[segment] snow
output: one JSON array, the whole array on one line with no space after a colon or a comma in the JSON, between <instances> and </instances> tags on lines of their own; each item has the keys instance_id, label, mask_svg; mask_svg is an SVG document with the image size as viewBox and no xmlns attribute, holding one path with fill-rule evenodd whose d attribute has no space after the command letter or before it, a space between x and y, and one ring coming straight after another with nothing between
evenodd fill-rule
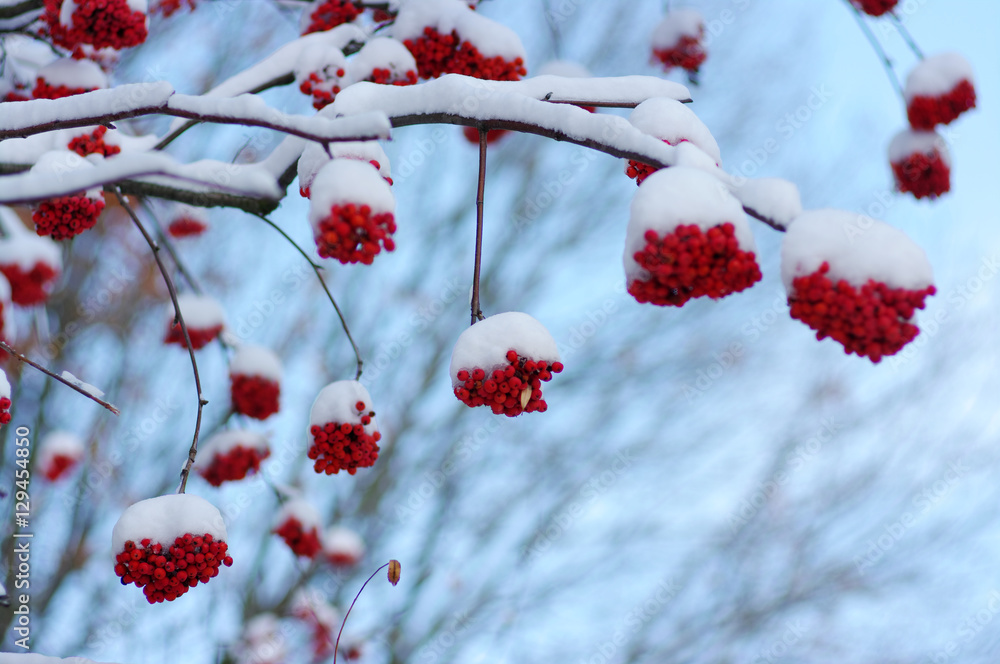
<instances>
[{"instance_id":1,"label":"snow","mask_svg":"<svg viewBox=\"0 0 1000 664\"><path fill-rule=\"evenodd\" d=\"M0 598L5 597L7 596L7 592L5 587L1 581L0 584Z\"/></svg>"},{"instance_id":2,"label":"snow","mask_svg":"<svg viewBox=\"0 0 1000 664\"><path fill-rule=\"evenodd\" d=\"M210 533L216 540L226 541L227 531L221 514L217 508L201 497L189 494L172 494L140 501L127 508L114 527L112 535L112 550L116 554L124 550L125 541L130 540L138 544L145 538L163 544L172 544L176 538L189 533L198 536Z\"/></svg>"},{"instance_id":3,"label":"snow","mask_svg":"<svg viewBox=\"0 0 1000 664\"><path fill-rule=\"evenodd\" d=\"M11 396L11 386L4 370L0 367L0 398L4 397L9 399Z\"/></svg>"},{"instance_id":4,"label":"snow","mask_svg":"<svg viewBox=\"0 0 1000 664\"><path fill-rule=\"evenodd\" d=\"M192 293L179 293L177 297L178 305L186 326L190 329L194 328L201 329L208 329L224 324L224 311L218 301L211 297ZM166 308L165 317L168 322L168 326L173 324L175 315L173 304L169 303Z\"/></svg>"},{"instance_id":5,"label":"snow","mask_svg":"<svg viewBox=\"0 0 1000 664\"><path fill-rule=\"evenodd\" d=\"M938 96L948 93L959 83L964 79L974 84L972 67L960 54L949 52L929 56L917 64L907 77L904 95L908 105L916 96Z\"/></svg>"},{"instance_id":6,"label":"snow","mask_svg":"<svg viewBox=\"0 0 1000 664\"><path fill-rule=\"evenodd\" d=\"M950 153L945 139L934 131L917 131L905 129L894 136L889 146L888 152L890 162L898 163L915 154L923 154L931 156L937 153L947 165L951 165Z\"/></svg>"},{"instance_id":7,"label":"snow","mask_svg":"<svg viewBox=\"0 0 1000 664\"><path fill-rule=\"evenodd\" d=\"M407 48L399 40L383 37L377 37L369 40L355 56L350 61L351 78L356 81L365 79L371 75L374 69L389 69L395 78L405 78L406 73L411 70L416 72L417 66L415 59Z\"/></svg>"},{"instance_id":8,"label":"snow","mask_svg":"<svg viewBox=\"0 0 1000 664\"><path fill-rule=\"evenodd\" d=\"M183 219L187 219L197 221L207 225L209 220L209 212L204 208L189 205L181 203L176 203L171 206L170 211L169 218L171 222Z\"/></svg>"},{"instance_id":9,"label":"snow","mask_svg":"<svg viewBox=\"0 0 1000 664\"><path fill-rule=\"evenodd\" d=\"M520 312L507 312L490 316L466 329L459 337L454 347L450 367L450 374L454 388L462 383L457 376L459 371L481 368L488 374L499 367L508 365L507 352L513 349L521 356L533 361L545 361L550 363L561 360L556 342L546 328L537 320L528 314Z\"/></svg>"},{"instance_id":10,"label":"snow","mask_svg":"<svg viewBox=\"0 0 1000 664\"><path fill-rule=\"evenodd\" d=\"M311 408L309 426L322 426L329 423L337 423L362 424L361 416L373 410L373 401L367 389L358 381L350 380L343 380L334 382L324 387L317 396ZM371 422L363 427L366 434L372 435L378 430L374 417ZM359 401L364 403L364 411L360 412L354 407Z\"/></svg>"},{"instance_id":11,"label":"snow","mask_svg":"<svg viewBox=\"0 0 1000 664\"><path fill-rule=\"evenodd\" d=\"M392 28L392 36L401 41L422 37L425 27L432 27L442 34L457 33L461 41L470 41L484 57L500 56L509 61L519 58L526 62L527 55L519 36L511 29L472 10L461 0L408 0L400 9Z\"/></svg>"},{"instance_id":12,"label":"snow","mask_svg":"<svg viewBox=\"0 0 1000 664\"><path fill-rule=\"evenodd\" d=\"M833 209L805 211L790 225L784 239L781 253L782 279L788 294L793 292L792 282L795 278L816 272L824 261L830 265L828 277L835 282L842 279L856 287L861 287L871 279L884 283L891 288L922 289L933 283L932 269L924 251L903 232L883 222L855 213Z\"/></svg>"},{"instance_id":13,"label":"snow","mask_svg":"<svg viewBox=\"0 0 1000 664\"><path fill-rule=\"evenodd\" d=\"M349 528L333 526L324 533L323 540L323 552L327 555L341 555L348 556L356 560L362 558L365 552L365 545L360 535Z\"/></svg>"},{"instance_id":14,"label":"snow","mask_svg":"<svg viewBox=\"0 0 1000 664\"><path fill-rule=\"evenodd\" d=\"M217 455L222 456L238 446L248 449L255 449L262 452L270 449L267 437L259 433L248 430L227 430L214 435L203 444L199 446L199 453L210 459Z\"/></svg>"},{"instance_id":15,"label":"snow","mask_svg":"<svg viewBox=\"0 0 1000 664\"><path fill-rule=\"evenodd\" d=\"M373 214L384 213L393 213L395 209L395 199L389 186L370 163L350 159L336 159L327 163L317 172L310 189L310 204L309 219L315 230L323 219L329 216L333 205L352 203L358 205L369 205Z\"/></svg>"},{"instance_id":16,"label":"snow","mask_svg":"<svg viewBox=\"0 0 1000 664\"><path fill-rule=\"evenodd\" d=\"M573 61L563 60L554 60L546 63L537 69L537 75L555 76L573 78L590 78L592 75L588 69L582 65Z\"/></svg>"},{"instance_id":17,"label":"snow","mask_svg":"<svg viewBox=\"0 0 1000 664\"><path fill-rule=\"evenodd\" d=\"M797 186L786 180L778 178L759 178L745 181L742 185L733 188L733 192L745 207L775 222L782 227L788 227L796 217L802 213L802 207L800 195Z\"/></svg>"},{"instance_id":18,"label":"snow","mask_svg":"<svg viewBox=\"0 0 1000 664\"><path fill-rule=\"evenodd\" d=\"M345 158L358 160L367 163L373 160L379 163L379 173L384 179L391 178L390 165L389 159L379 143L372 141L354 141L329 144L330 156L321 145L314 143L307 145L298 161L299 187L310 188L318 171L332 159Z\"/></svg>"},{"instance_id":19,"label":"snow","mask_svg":"<svg viewBox=\"0 0 1000 664\"><path fill-rule=\"evenodd\" d=\"M57 182L61 181L64 174L79 170L94 169L94 163L70 150L54 150L44 153L30 170L29 173L41 179ZM84 195L93 200L103 200L101 189L97 187L93 187L86 190Z\"/></svg>"},{"instance_id":20,"label":"snow","mask_svg":"<svg viewBox=\"0 0 1000 664\"><path fill-rule=\"evenodd\" d=\"M49 433L42 438L39 445L40 450L38 463L44 468L49 466L55 456L59 455L75 459L80 459L84 456L85 448L83 440L77 435L71 432L58 430Z\"/></svg>"},{"instance_id":21,"label":"snow","mask_svg":"<svg viewBox=\"0 0 1000 664\"><path fill-rule=\"evenodd\" d=\"M665 141L671 145L677 145L683 141L690 141L711 157L717 165L722 165L721 152L716 140L707 127L687 105L671 98L653 98L640 103L629 116L629 122L639 130Z\"/></svg>"},{"instance_id":22,"label":"snow","mask_svg":"<svg viewBox=\"0 0 1000 664\"><path fill-rule=\"evenodd\" d=\"M49 238L37 236L26 229L15 212L8 207L0 206L0 224L7 236L0 238L0 264L16 264L24 271L30 271L37 263L42 262L49 265L59 272L62 267L61 253L57 244Z\"/></svg>"},{"instance_id":23,"label":"snow","mask_svg":"<svg viewBox=\"0 0 1000 664\"><path fill-rule=\"evenodd\" d=\"M92 90L108 88L108 80L106 75L97 63L86 59L78 60L71 58L60 58L40 68L37 73L37 78L44 78L47 83L53 86L65 85L70 88L81 88Z\"/></svg>"},{"instance_id":24,"label":"snow","mask_svg":"<svg viewBox=\"0 0 1000 664\"><path fill-rule=\"evenodd\" d=\"M678 8L667 13L654 29L651 40L653 49L658 50L670 49L677 45L681 38L686 36L700 39L704 32L704 21L701 13L694 9L686 8Z\"/></svg>"},{"instance_id":25,"label":"snow","mask_svg":"<svg viewBox=\"0 0 1000 664\"><path fill-rule=\"evenodd\" d=\"M63 379L91 395L99 399L103 397L105 393L98 388L81 380L68 371L63 371L60 376Z\"/></svg>"},{"instance_id":26,"label":"snow","mask_svg":"<svg viewBox=\"0 0 1000 664\"><path fill-rule=\"evenodd\" d=\"M680 225L695 225L703 231L727 222L734 224L734 235L743 251L756 251L756 245L745 213L739 200L733 196L722 182L700 170L682 166L677 166L652 173L639 187L632 201L623 257L627 277L630 281L645 276L645 272L634 259L634 254L646 246L644 235L647 230L654 230L661 237L672 232Z\"/></svg>"},{"instance_id":27,"label":"snow","mask_svg":"<svg viewBox=\"0 0 1000 664\"><path fill-rule=\"evenodd\" d=\"M294 65L293 69L296 81L299 85L307 79L311 73L318 73L331 89L333 84L345 80L340 87L345 87L349 84L346 80L349 65L345 56L339 49L330 48L320 44L316 44L302 50ZM344 76L338 76L337 70L344 71Z\"/></svg>"},{"instance_id":28,"label":"snow","mask_svg":"<svg viewBox=\"0 0 1000 664\"><path fill-rule=\"evenodd\" d=\"M238 346L230 362L229 369L230 375L258 376L279 383L282 377L282 364L278 356L271 350L262 346L246 344Z\"/></svg>"},{"instance_id":29,"label":"snow","mask_svg":"<svg viewBox=\"0 0 1000 664\"><path fill-rule=\"evenodd\" d=\"M296 519L301 525L303 530L308 530L312 528L320 529L322 525L322 520L318 511L310 504L304 500L300 499L294 499L286 501L278 512L274 522L275 527L279 527L284 523L291 518Z\"/></svg>"}]
</instances>

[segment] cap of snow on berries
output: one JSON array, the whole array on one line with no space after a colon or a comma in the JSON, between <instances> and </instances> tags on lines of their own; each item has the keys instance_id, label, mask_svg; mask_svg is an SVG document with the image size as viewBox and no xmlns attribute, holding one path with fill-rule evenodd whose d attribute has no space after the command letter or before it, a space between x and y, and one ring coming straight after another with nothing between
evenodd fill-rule
<instances>
[{"instance_id":1,"label":"cap of snow on berries","mask_svg":"<svg viewBox=\"0 0 1000 664\"><path fill-rule=\"evenodd\" d=\"M112 549L116 559L115 572L124 586L133 583L141 588L149 603L172 601L199 583L205 583L218 574L221 565L232 566L233 559L228 555L227 534L221 512L207 501L191 494L174 494L141 501L127 508L115 525L112 534Z\"/></svg>"},{"instance_id":2,"label":"cap of snow on berries","mask_svg":"<svg viewBox=\"0 0 1000 664\"><path fill-rule=\"evenodd\" d=\"M362 12L363 7L359 7L352 0L315 0L306 6L300 21L300 26L303 35L318 32L330 30L340 25L354 21Z\"/></svg>"},{"instance_id":3,"label":"cap of snow on berries","mask_svg":"<svg viewBox=\"0 0 1000 664\"><path fill-rule=\"evenodd\" d=\"M330 154L319 144L312 141L304 150L297 163L300 192L306 198L310 197L312 184L319 170L329 162L336 159L352 159L371 164L388 184L392 184L390 161L380 144L376 141L346 141L333 143L329 145ZM324 111L319 115L327 115Z\"/></svg>"},{"instance_id":4,"label":"cap of snow on berries","mask_svg":"<svg viewBox=\"0 0 1000 664\"><path fill-rule=\"evenodd\" d=\"M97 63L87 59L60 58L42 67L36 73L36 85L32 94L35 99L56 99L100 89L106 89L109 83L107 76Z\"/></svg>"},{"instance_id":5,"label":"cap of snow on berries","mask_svg":"<svg viewBox=\"0 0 1000 664\"><path fill-rule=\"evenodd\" d=\"M9 282L2 272L0 272L0 340L11 342L16 338L16 324L13 315L12 290Z\"/></svg>"},{"instance_id":6,"label":"cap of snow on berries","mask_svg":"<svg viewBox=\"0 0 1000 664\"><path fill-rule=\"evenodd\" d=\"M909 122L914 129L929 130L938 124L948 124L964 112L976 106L976 97L972 69L969 63L958 53L942 53L925 58L917 64L907 77L904 94Z\"/></svg>"},{"instance_id":7,"label":"cap of snow on berries","mask_svg":"<svg viewBox=\"0 0 1000 664\"><path fill-rule=\"evenodd\" d=\"M918 199L929 197L933 199L949 191L950 186L951 159L945 140L934 131L915 131L906 129L900 132L892 140L889 147L889 158L898 190L911 193Z\"/></svg>"},{"instance_id":8,"label":"cap of snow on berries","mask_svg":"<svg viewBox=\"0 0 1000 664\"><path fill-rule=\"evenodd\" d=\"M363 558L366 549L362 538L358 533L348 528L337 526L333 526L326 531L323 536L323 554L331 564L338 566L351 566L356 564Z\"/></svg>"},{"instance_id":9,"label":"cap of snow on berries","mask_svg":"<svg viewBox=\"0 0 1000 664\"><path fill-rule=\"evenodd\" d=\"M314 461L314 470L318 473L335 474L344 469L353 476L359 467L371 467L377 459L380 449L377 443L382 438L374 419L373 401L366 388L359 381L347 380L332 383L324 387L317 396L311 408L309 434L313 442L307 454L308 458Z\"/></svg>"},{"instance_id":10,"label":"cap of snow on berries","mask_svg":"<svg viewBox=\"0 0 1000 664\"><path fill-rule=\"evenodd\" d=\"M207 210L199 207L176 203L172 207L169 213L169 219L166 230L171 237L178 238L197 236L205 232L208 228L209 215Z\"/></svg>"},{"instance_id":11,"label":"cap of snow on berries","mask_svg":"<svg viewBox=\"0 0 1000 664\"><path fill-rule=\"evenodd\" d=\"M225 481L234 481L242 479L252 472L259 471L261 461L270 455L268 440L264 435L248 430L230 430L218 433L207 440L200 448L197 468L200 475L214 486L219 486Z\"/></svg>"},{"instance_id":12,"label":"cap of snow on berries","mask_svg":"<svg viewBox=\"0 0 1000 664\"><path fill-rule=\"evenodd\" d=\"M0 205L0 214L3 218L3 227L8 235L0 239L0 270L10 284L12 301L21 306L30 306L42 303L46 300L61 272L62 266L61 253L57 244L47 237L41 237L24 229L19 217L9 208Z\"/></svg>"},{"instance_id":13,"label":"cap of snow on berries","mask_svg":"<svg viewBox=\"0 0 1000 664\"><path fill-rule=\"evenodd\" d=\"M37 235L48 236L55 240L68 239L93 227L104 208L105 204L99 187L95 187L82 192L46 200L35 206L32 217L35 224ZM92 163L75 152L68 150L54 150L44 153L29 171L34 174L56 178L68 172L95 168Z\"/></svg>"},{"instance_id":14,"label":"cap of snow on berries","mask_svg":"<svg viewBox=\"0 0 1000 664\"><path fill-rule=\"evenodd\" d=\"M9 410L12 404L11 399L11 386L4 370L0 368L0 425L9 424L12 418Z\"/></svg>"},{"instance_id":15,"label":"cap of snow on berries","mask_svg":"<svg viewBox=\"0 0 1000 664\"><path fill-rule=\"evenodd\" d=\"M196 350L202 348L219 335L224 327L224 312L220 304L212 297L190 293L177 294L177 302L191 341L192 347ZM165 312L165 318L167 322L168 331L165 341L186 347L183 331L179 323L175 323L175 314L173 303L168 303Z\"/></svg>"},{"instance_id":16,"label":"cap of snow on berries","mask_svg":"<svg viewBox=\"0 0 1000 664\"><path fill-rule=\"evenodd\" d=\"M721 152L717 142L707 127L687 105L676 100L665 98L652 98L641 103L630 113L629 122L636 128L673 146L688 142L692 143L714 161L714 166L721 166ZM635 178L639 184L651 173L657 169L630 159L626 172L630 178Z\"/></svg>"},{"instance_id":17,"label":"cap of snow on berries","mask_svg":"<svg viewBox=\"0 0 1000 664\"><path fill-rule=\"evenodd\" d=\"M465 330L455 344L449 369L455 396L470 407L487 406L495 413L513 417L525 412L544 412L548 407L542 396L541 384L563 369L557 344L545 327L530 315L520 312L507 312L488 317Z\"/></svg>"},{"instance_id":18,"label":"cap of snow on berries","mask_svg":"<svg viewBox=\"0 0 1000 664\"><path fill-rule=\"evenodd\" d=\"M632 201L623 259L629 292L639 301L662 305L680 306L692 298L706 296L716 299L748 288L762 278L755 257L755 242L741 204L718 179L700 170L681 166L676 166L651 174L639 188Z\"/></svg>"},{"instance_id":19,"label":"cap of snow on berries","mask_svg":"<svg viewBox=\"0 0 1000 664\"><path fill-rule=\"evenodd\" d=\"M40 441L38 463L42 475L49 481L55 481L72 471L73 467L83 458L85 451L83 440L77 435L71 432L57 430L49 433Z\"/></svg>"},{"instance_id":20,"label":"cap of snow on berries","mask_svg":"<svg viewBox=\"0 0 1000 664\"><path fill-rule=\"evenodd\" d=\"M817 332L818 340L829 336L844 345L846 352L868 357L875 362L896 353L920 331L911 321L916 309L923 308L926 296L936 293L931 267L923 250L899 230L872 218L841 210L825 209L805 212L796 219L786 233L781 251L782 279L788 294L792 317L804 322Z\"/></svg>"},{"instance_id":21,"label":"cap of snow on berries","mask_svg":"<svg viewBox=\"0 0 1000 664\"><path fill-rule=\"evenodd\" d=\"M394 215L395 200L389 186L371 164L352 159L334 159L320 168L310 187L310 205L309 216L320 257L334 258L343 263L357 263L372 264L374 257L383 250L392 251L396 246L391 236L396 227Z\"/></svg>"},{"instance_id":22,"label":"cap of snow on berries","mask_svg":"<svg viewBox=\"0 0 1000 664\"><path fill-rule=\"evenodd\" d=\"M313 96L313 108L321 109L333 102L339 92L354 82L349 75L349 65L342 51L330 45L320 43L311 45L302 50L294 66L295 81L302 93Z\"/></svg>"},{"instance_id":23,"label":"cap of snow on berries","mask_svg":"<svg viewBox=\"0 0 1000 664\"><path fill-rule=\"evenodd\" d=\"M706 58L706 53L700 42L704 35L704 19L699 11L688 8L678 8L667 13L654 29L651 40L654 56L668 68L679 67L689 71L696 72Z\"/></svg>"},{"instance_id":24,"label":"cap of snow on berries","mask_svg":"<svg viewBox=\"0 0 1000 664\"><path fill-rule=\"evenodd\" d=\"M417 64L413 56L403 43L396 39L384 37L376 37L366 42L359 52L351 58L349 65L350 76L353 81L370 81L378 84L411 85L417 83Z\"/></svg>"},{"instance_id":25,"label":"cap of snow on berries","mask_svg":"<svg viewBox=\"0 0 1000 664\"><path fill-rule=\"evenodd\" d=\"M283 538L295 555L312 558L321 550L320 531L322 524L319 512L306 501L299 499L293 499L284 503L274 519L274 533Z\"/></svg>"}]
</instances>

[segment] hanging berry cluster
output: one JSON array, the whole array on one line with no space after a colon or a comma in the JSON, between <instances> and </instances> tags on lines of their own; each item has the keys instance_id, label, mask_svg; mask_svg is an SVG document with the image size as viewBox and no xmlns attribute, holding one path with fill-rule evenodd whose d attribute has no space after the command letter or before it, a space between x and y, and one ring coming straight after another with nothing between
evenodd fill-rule
<instances>
[{"instance_id":1,"label":"hanging berry cluster","mask_svg":"<svg viewBox=\"0 0 1000 664\"><path fill-rule=\"evenodd\" d=\"M224 313L221 306L213 298L189 293L177 295L178 306L191 342L191 347L195 350L201 349L220 335L224 327ZM184 332L179 320L175 320L175 312L172 304L167 307L166 316L167 322L167 331L164 341L168 344L177 344L186 349L187 345L184 336Z\"/></svg>"},{"instance_id":2,"label":"hanging berry cluster","mask_svg":"<svg viewBox=\"0 0 1000 664\"><path fill-rule=\"evenodd\" d=\"M860 10L874 17L879 17L886 13L891 12L898 3L898 0L851 0L852 4Z\"/></svg>"},{"instance_id":3,"label":"hanging berry cluster","mask_svg":"<svg viewBox=\"0 0 1000 664\"><path fill-rule=\"evenodd\" d=\"M41 202L35 209L32 216L38 235L43 236L50 236L55 240L64 240L75 236L93 227L105 206L103 199L90 197L85 195L74 195L61 197Z\"/></svg>"},{"instance_id":4,"label":"hanging berry cluster","mask_svg":"<svg viewBox=\"0 0 1000 664\"><path fill-rule=\"evenodd\" d=\"M147 36L146 4L144 0L45 0L45 12L43 17L47 24L51 39L58 45L71 50L82 44L88 44L97 49L110 48L119 50L136 46L144 42ZM72 2L72 11L68 25L62 21L63 5L67 2Z\"/></svg>"},{"instance_id":5,"label":"hanging berry cluster","mask_svg":"<svg viewBox=\"0 0 1000 664\"><path fill-rule=\"evenodd\" d=\"M188 533L175 539L172 545L166 546L146 538L141 540L138 545L132 539L125 542L124 550L116 555L115 574L120 578L122 585L133 584L141 588L149 604L172 601L200 583L206 583L218 574L220 565L231 566L234 560L228 554L228 547L225 541L216 541L211 534L196 535Z\"/></svg>"},{"instance_id":6,"label":"hanging berry cluster","mask_svg":"<svg viewBox=\"0 0 1000 664\"><path fill-rule=\"evenodd\" d=\"M121 153L121 148L117 145L105 143L104 138L109 128L101 126L88 134L84 134L76 137L71 140L68 145L68 149L82 156L86 156L90 154L99 154L106 157Z\"/></svg>"},{"instance_id":7,"label":"hanging berry cluster","mask_svg":"<svg viewBox=\"0 0 1000 664\"><path fill-rule=\"evenodd\" d=\"M314 461L313 469L317 473L331 475L344 470L353 476L359 468L372 466L378 458L381 435L374 422L375 412L370 406L371 398L366 389L356 381L338 381L328 385L321 390L311 409L309 431L312 441L307 456Z\"/></svg>"},{"instance_id":8,"label":"hanging berry cluster","mask_svg":"<svg viewBox=\"0 0 1000 664\"><path fill-rule=\"evenodd\" d=\"M486 58L472 42L462 40L456 31L442 35L435 27L427 26L419 38L403 40L405 45L413 55L417 63L419 77L429 79L452 73L488 80L516 81L527 74L523 58L519 56L510 61L499 55Z\"/></svg>"},{"instance_id":9,"label":"hanging berry cluster","mask_svg":"<svg viewBox=\"0 0 1000 664\"><path fill-rule=\"evenodd\" d=\"M270 456L270 452L267 448L262 450L252 446L245 447L241 445L237 445L222 453L218 453L211 456L208 465L199 470L199 474L210 484L217 487L226 481L237 481L245 478L248 474L258 472L262 461Z\"/></svg>"},{"instance_id":10,"label":"hanging berry cluster","mask_svg":"<svg viewBox=\"0 0 1000 664\"><path fill-rule=\"evenodd\" d=\"M702 43L705 31L704 22L700 13L692 9L683 8L671 11L665 15L654 31L652 39L653 55L667 70L677 67L695 75L708 56Z\"/></svg>"},{"instance_id":11,"label":"hanging berry cluster","mask_svg":"<svg viewBox=\"0 0 1000 664\"><path fill-rule=\"evenodd\" d=\"M309 24L302 34L307 34L329 30L342 24L352 22L362 13L363 9L349 0L324 0L317 4L316 8L309 14Z\"/></svg>"},{"instance_id":12,"label":"hanging berry cluster","mask_svg":"<svg viewBox=\"0 0 1000 664\"><path fill-rule=\"evenodd\" d=\"M560 373L564 366L558 361L551 364L543 360L536 362L519 355L517 351L512 349L506 355L508 366L496 369L488 376L484 370L478 367L471 370L464 369L458 372L457 377L462 384L454 390L456 397L470 407L488 405L494 413L514 417L524 413L547 411L547 404L542 397L541 383L551 380L553 373Z\"/></svg>"},{"instance_id":13,"label":"hanging berry cluster","mask_svg":"<svg viewBox=\"0 0 1000 664\"><path fill-rule=\"evenodd\" d=\"M295 555L309 558L313 558L322 548L317 528L313 526L306 528L295 516L288 516L273 532L283 539Z\"/></svg>"},{"instance_id":14,"label":"hanging berry cluster","mask_svg":"<svg viewBox=\"0 0 1000 664\"><path fill-rule=\"evenodd\" d=\"M58 265L41 260L34 263L31 268L26 270L18 263L0 263L0 270L10 283L13 303L23 306L31 306L43 303L46 299L60 273Z\"/></svg>"},{"instance_id":15,"label":"hanging berry cluster","mask_svg":"<svg viewBox=\"0 0 1000 664\"><path fill-rule=\"evenodd\" d=\"M230 363L230 391L232 407L235 412L261 421L279 411L280 383L282 372L280 360L274 353L264 347L244 345L238 348Z\"/></svg>"}]
</instances>

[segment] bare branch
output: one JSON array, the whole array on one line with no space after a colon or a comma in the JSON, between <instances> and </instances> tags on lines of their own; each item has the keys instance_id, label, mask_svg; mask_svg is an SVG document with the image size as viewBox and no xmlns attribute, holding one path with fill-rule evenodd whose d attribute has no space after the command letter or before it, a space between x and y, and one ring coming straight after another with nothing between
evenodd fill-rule
<instances>
[{"instance_id":1,"label":"bare branch","mask_svg":"<svg viewBox=\"0 0 1000 664\"><path fill-rule=\"evenodd\" d=\"M116 415L120 415L120 410L115 406L103 400L76 384L57 374L19 353L5 342L0 339L0 348L13 356L20 361L27 364L39 371L74 390L99 404Z\"/></svg>"}]
</instances>

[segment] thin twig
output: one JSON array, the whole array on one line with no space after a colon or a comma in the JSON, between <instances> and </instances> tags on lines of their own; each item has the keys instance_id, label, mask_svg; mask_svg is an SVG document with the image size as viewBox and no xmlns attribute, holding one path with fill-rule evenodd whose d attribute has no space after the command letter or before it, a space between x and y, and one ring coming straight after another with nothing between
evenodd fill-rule
<instances>
[{"instance_id":1,"label":"thin twig","mask_svg":"<svg viewBox=\"0 0 1000 664\"><path fill-rule=\"evenodd\" d=\"M363 361L358 347L352 336L344 316L339 306L324 280L321 273L322 267L313 261L305 251L282 229L264 215L252 213L265 222L282 235L306 260L310 265L338 316L342 326L355 354L357 363L356 380L360 379L363 369Z\"/></svg>"},{"instance_id":2,"label":"thin twig","mask_svg":"<svg viewBox=\"0 0 1000 664\"><path fill-rule=\"evenodd\" d=\"M480 306L480 281L482 250L484 196L486 173L487 131L484 127L479 126L479 161L478 184L476 203L476 212L477 222L475 256L471 306L471 325L484 318Z\"/></svg>"},{"instance_id":3,"label":"thin twig","mask_svg":"<svg viewBox=\"0 0 1000 664\"><path fill-rule=\"evenodd\" d=\"M192 290L199 295L203 294L203 290L200 285L180 259L176 249L147 201L143 198L143 206L147 214L152 219L157 232L157 241L166 249L178 270Z\"/></svg>"},{"instance_id":4,"label":"thin twig","mask_svg":"<svg viewBox=\"0 0 1000 664\"><path fill-rule=\"evenodd\" d=\"M189 449L187 462L181 472L181 480L177 493L184 494L188 477L196 457L198 441L203 412L203 408L208 402L203 396L198 368L188 329L184 321L179 305L175 286L171 277L163 262L159 252L160 248L139 219L119 189L115 189L115 194L121 205L127 212L149 245L168 290L175 312L175 323L180 326L191 361L198 400L197 412L195 428L191 445Z\"/></svg>"},{"instance_id":5,"label":"thin twig","mask_svg":"<svg viewBox=\"0 0 1000 664\"><path fill-rule=\"evenodd\" d=\"M120 410L115 406L103 400L79 386L60 376L16 351L4 341L0 341L0 348L13 356L21 362L25 363L48 376L60 382L99 404L116 415L120 415Z\"/></svg>"},{"instance_id":6,"label":"thin twig","mask_svg":"<svg viewBox=\"0 0 1000 664\"><path fill-rule=\"evenodd\" d=\"M897 28L904 40L919 59L923 60L925 56L923 52L917 44L911 34L894 10L890 12L890 14Z\"/></svg>"},{"instance_id":7,"label":"thin twig","mask_svg":"<svg viewBox=\"0 0 1000 664\"><path fill-rule=\"evenodd\" d=\"M858 24L864 34L881 60L892 85L901 98L905 99L903 89L896 74L891 60L873 32L870 28L859 10L848 0L844 0L853 13Z\"/></svg>"},{"instance_id":8,"label":"thin twig","mask_svg":"<svg viewBox=\"0 0 1000 664\"><path fill-rule=\"evenodd\" d=\"M377 574L382 570L389 566L390 563L386 563L373 572L370 576L364 583L358 592L344 616L340 630L335 644L335 648L333 664L336 664L337 656L339 649L339 642L348 617L354 605L368 583Z\"/></svg>"}]
</instances>

